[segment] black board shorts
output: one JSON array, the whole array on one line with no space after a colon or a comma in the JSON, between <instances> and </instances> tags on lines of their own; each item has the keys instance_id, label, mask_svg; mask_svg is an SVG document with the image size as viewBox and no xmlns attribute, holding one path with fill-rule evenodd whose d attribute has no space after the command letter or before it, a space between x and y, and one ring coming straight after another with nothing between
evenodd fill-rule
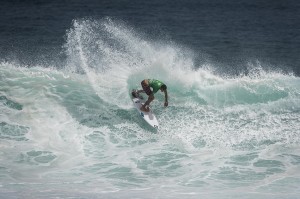
<instances>
[{"instance_id":1,"label":"black board shorts","mask_svg":"<svg viewBox=\"0 0 300 199\"><path fill-rule=\"evenodd\" d=\"M143 89L148 96L152 94L152 92L149 85L147 85L143 80L141 83Z\"/></svg>"}]
</instances>

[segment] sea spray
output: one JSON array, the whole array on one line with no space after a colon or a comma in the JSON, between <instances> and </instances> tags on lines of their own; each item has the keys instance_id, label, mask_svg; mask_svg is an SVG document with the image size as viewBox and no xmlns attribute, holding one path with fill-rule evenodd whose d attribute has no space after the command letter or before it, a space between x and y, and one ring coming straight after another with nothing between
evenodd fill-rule
<instances>
[{"instance_id":1,"label":"sea spray","mask_svg":"<svg viewBox=\"0 0 300 199\"><path fill-rule=\"evenodd\" d=\"M125 107L129 108L128 99L129 89L140 87L140 83L143 79L153 77L153 78L162 79L167 83L174 78L178 78L180 73L186 68L193 68L192 60L183 56L184 53L177 48L159 43L140 38L138 34L131 29L118 22L108 19L99 22L91 20L75 20L71 29L67 32L67 42L65 46L66 52L68 56L68 63L66 67L69 71L82 72L87 74L98 95L104 100L108 102L113 103L117 106ZM118 98L125 99L124 101L116 101L115 96L111 92L113 91L119 94Z\"/></svg>"},{"instance_id":2,"label":"sea spray","mask_svg":"<svg viewBox=\"0 0 300 199\"><path fill-rule=\"evenodd\" d=\"M5 62L0 63L0 95L0 121L1 157L0 170L2 195L9 197L23 193L28 197L45 198L56 197L117 198L121 197L166 198L196 198L200 196L212 198L229 198L233 195L243 199L249 196L238 194L241 189L252 197L287 198L285 194L292 192L292 197L298 194L300 157L299 140L300 89L299 78L291 75L261 70L257 73L232 77L220 76L210 70L213 66L195 68L192 57L179 47L162 41L156 42L143 37L127 26L111 20L76 20L68 32L65 47L67 62L64 70L48 69L41 67L25 67ZM153 78L167 82L170 97L168 109L163 107L163 95L158 93L152 106L161 126L158 132L152 132L138 116L129 99L129 88L140 87L139 82L144 78Z\"/></svg>"}]
</instances>

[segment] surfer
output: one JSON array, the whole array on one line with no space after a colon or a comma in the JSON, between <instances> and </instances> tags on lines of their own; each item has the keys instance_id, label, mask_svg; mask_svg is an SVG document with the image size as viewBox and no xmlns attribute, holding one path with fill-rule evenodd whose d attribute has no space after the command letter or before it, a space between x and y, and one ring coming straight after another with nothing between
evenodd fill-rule
<instances>
[{"instance_id":1,"label":"surfer","mask_svg":"<svg viewBox=\"0 0 300 199\"><path fill-rule=\"evenodd\" d=\"M140 109L142 111L149 112L149 107L148 107L150 104L154 99L154 94L159 90L161 90L161 92L164 92L165 96L165 101L164 106L167 107L168 105L168 101L167 86L162 82L158 80L152 79L144 79L141 83L143 90L138 90L137 93L144 92L148 95L148 99ZM152 89L152 90L150 89L151 87Z\"/></svg>"}]
</instances>

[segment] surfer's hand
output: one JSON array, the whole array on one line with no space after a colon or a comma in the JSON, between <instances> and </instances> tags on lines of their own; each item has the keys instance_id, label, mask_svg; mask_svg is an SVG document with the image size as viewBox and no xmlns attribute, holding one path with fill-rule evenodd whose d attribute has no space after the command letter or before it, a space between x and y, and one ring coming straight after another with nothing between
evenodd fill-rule
<instances>
[{"instance_id":1,"label":"surfer's hand","mask_svg":"<svg viewBox=\"0 0 300 199\"><path fill-rule=\"evenodd\" d=\"M168 106L168 102L166 101L164 104L165 108L166 107Z\"/></svg>"},{"instance_id":2,"label":"surfer's hand","mask_svg":"<svg viewBox=\"0 0 300 199\"><path fill-rule=\"evenodd\" d=\"M149 112L150 110L148 106L141 106L140 110L145 112Z\"/></svg>"}]
</instances>

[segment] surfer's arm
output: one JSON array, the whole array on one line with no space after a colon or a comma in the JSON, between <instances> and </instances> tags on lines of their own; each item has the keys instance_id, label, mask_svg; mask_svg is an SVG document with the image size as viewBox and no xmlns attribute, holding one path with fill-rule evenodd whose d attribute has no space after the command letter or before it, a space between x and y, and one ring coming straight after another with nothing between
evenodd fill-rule
<instances>
[{"instance_id":1,"label":"surfer's arm","mask_svg":"<svg viewBox=\"0 0 300 199\"><path fill-rule=\"evenodd\" d=\"M145 91L143 90L139 90L137 91L138 95L140 93L145 93Z\"/></svg>"},{"instance_id":2,"label":"surfer's arm","mask_svg":"<svg viewBox=\"0 0 300 199\"><path fill-rule=\"evenodd\" d=\"M167 90L164 90L165 96L165 101L164 106L167 107L168 105L168 97Z\"/></svg>"}]
</instances>

